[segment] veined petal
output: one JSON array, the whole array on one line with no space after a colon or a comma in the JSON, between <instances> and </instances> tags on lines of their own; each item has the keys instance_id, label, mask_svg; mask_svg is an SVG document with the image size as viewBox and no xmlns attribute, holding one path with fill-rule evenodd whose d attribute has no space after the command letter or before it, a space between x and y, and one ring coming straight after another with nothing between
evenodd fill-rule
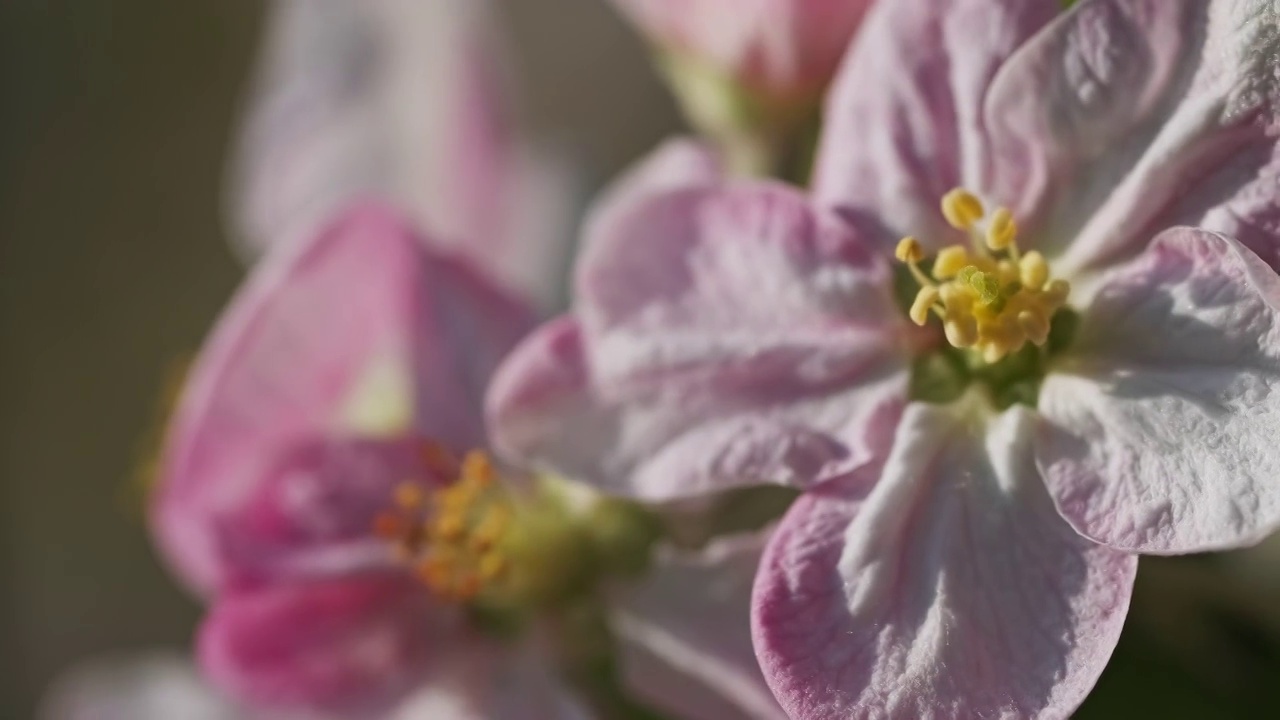
<instances>
[{"instance_id":1,"label":"veined petal","mask_svg":"<svg viewBox=\"0 0 1280 720\"><path fill-rule=\"evenodd\" d=\"M936 720L1066 718L1089 692L1115 646L1127 610L1137 557L1096 545L1078 535L1057 513L1035 469L1031 452L1029 412L1016 406L989 422L948 407L909 405L883 471L861 473L827 483L805 494L785 517L766 553L756 585L753 614L754 641L766 676L790 716L818 720L868 717Z\"/></svg>"},{"instance_id":2,"label":"veined petal","mask_svg":"<svg viewBox=\"0 0 1280 720\"><path fill-rule=\"evenodd\" d=\"M1280 89L1272 62L1280 48L1280 15L1272 3L1252 0L1201 2L1193 0L1097 0L1079 4L1011 58L993 84L985 112L994 142L992 193L1009 198L1029 232L1045 238L1041 249L1050 254L1065 253L1060 266L1069 271L1093 268L1132 257L1155 232L1179 224L1198 225L1235 235L1271 262L1280 257L1280 244L1273 239L1277 221L1277 139L1280 135Z\"/></svg>"},{"instance_id":3,"label":"veined petal","mask_svg":"<svg viewBox=\"0 0 1280 720\"><path fill-rule=\"evenodd\" d=\"M1008 57L1061 10L1061 0L885 0L871 8L855 46L846 57L827 101L813 187L821 204L851 209L878 218L885 226L884 242L893 242L909 234L938 247L956 240L956 233L946 225L937 205L945 193L957 186L984 188L990 154L1001 138L992 136L982 110L992 79Z\"/></svg>"},{"instance_id":4,"label":"veined petal","mask_svg":"<svg viewBox=\"0 0 1280 720\"><path fill-rule=\"evenodd\" d=\"M603 233L590 242L579 270L578 317L554 321L523 343L496 377L489 396L490 425L496 446L518 458L616 492L654 500L701 495L733 485L775 482L803 485L865 461L870 437L890 426L906 392L904 324L889 295L887 269L836 216L812 211L799 193L776 185L751 185L733 188L679 190L657 195L595 227Z\"/></svg>"},{"instance_id":5,"label":"veined petal","mask_svg":"<svg viewBox=\"0 0 1280 720\"><path fill-rule=\"evenodd\" d=\"M425 434L459 451L484 444L479 400L490 369L527 326L529 313L458 262L430 253L398 216L378 207L357 208L307 242L279 246L259 265L215 329L194 367L170 428L151 520L160 545L186 582L206 593L228 580L237 569L221 539L227 526L242 526L243 514L257 514L266 486L308 488L314 495L277 505L299 513L287 525L335 524L348 529L372 499L355 503L348 486L342 493L353 517L340 522L337 508L322 499L342 482L328 483L321 478L353 468L325 467L324 458L355 458L351 454L319 455L301 464L314 482L286 478L281 472L309 448L319 450L355 437L388 442ZM363 492L383 493L383 483L407 479L365 477L370 462L404 471L405 464L370 449L359 452ZM307 533L308 538L349 536L345 531Z\"/></svg>"},{"instance_id":6,"label":"veined petal","mask_svg":"<svg viewBox=\"0 0 1280 720\"><path fill-rule=\"evenodd\" d=\"M751 641L749 624L751 587L768 532L720 538L698 553L665 548L653 567L639 582L617 589L611 623L621 642L619 657L624 682L639 700L687 720L724 720L728 718L749 718L753 720L783 720L787 718L762 677Z\"/></svg>"},{"instance_id":7,"label":"veined petal","mask_svg":"<svg viewBox=\"0 0 1280 720\"><path fill-rule=\"evenodd\" d=\"M384 710L427 679L435 664L466 638L455 610L431 605L428 594L409 578L371 578L312 584L292 584L243 593L233 592L220 596L199 630L198 655L205 673L224 690L250 703L284 710L309 708L348 712Z\"/></svg>"},{"instance_id":8,"label":"veined petal","mask_svg":"<svg viewBox=\"0 0 1280 720\"><path fill-rule=\"evenodd\" d=\"M504 90L501 49L486 0L281 0L273 4L256 84L232 169L231 211L240 240L254 256L269 246L309 235L355 198L373 195L393 200L434 233L431 239L465 256L516 289L545 302L554 298L568 249L571 182L566 168L546 154L525 148L512 124Z\"/></svg>"},{"instance_id":9,"label":"veined petal","mask_svg":"<svg viewBox=\"0 0 1280 720\"><path fill-rule=\"evenodd\" d=\"M1037 444L1037 460L1064 516L1083 534L1114 547L1149 553L1183 553L1253 544L1280 525L1280 444L1280 279L1264 262L1234 239L1184 227L1161 234L1149 250L1108 277L1084 315L1073 359L1045 381L1038 406L1044 418Z\"/></svg>"}]
</instances>

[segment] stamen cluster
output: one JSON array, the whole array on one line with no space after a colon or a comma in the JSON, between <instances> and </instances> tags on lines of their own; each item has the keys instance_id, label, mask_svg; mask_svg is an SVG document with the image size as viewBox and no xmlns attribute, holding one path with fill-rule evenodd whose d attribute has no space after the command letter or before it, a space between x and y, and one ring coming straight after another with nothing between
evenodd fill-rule
<instances>
[{"instance_id":1,"label":"stamen cluster","mask_svg":"<svg viewBox=\"0 0 1280 720\"><path fill-rule=\"evenodd\" d=\"M926 325L930 311L940 317L947 341L956 348L973 348L986 363L995 363L1030 342L1040 347L1047 342L1054 314L1065 304L1070 288L1065 280L1051 279L1046 259L1037 251L1022 253L1017 244L1017 227L1010 211L1002 207L987 215L981 201L971 193L958 187L942 198L942 212L949 225L970 235L970 246L954 245L942 249L936 256L928 275L919 267L925 256L921 245L913 236L901 239L894 255L909 267L920 288L909 310L909 316L917 325Z\"/></svg>"},{"instance_id":2,"label":"stamen cluster","mask_svg":"<svg viewBox=\"0 0 1280 720\"><path fill-rule=\"evenodd\" d=\"M459 602L468 602L508 581L510 565L505 540L512 526L515 507L511 498L500 486L494 466L484 453L472 450L459 464L439 446L429 444L423 447L429 466L454 479L446 485L432 489L417 481L405 480L394 491L395 510L380 514L375 521L375 534L393 543L399 558L413 566L416 575L436 596Z\"/></svg>"}]
</instances>

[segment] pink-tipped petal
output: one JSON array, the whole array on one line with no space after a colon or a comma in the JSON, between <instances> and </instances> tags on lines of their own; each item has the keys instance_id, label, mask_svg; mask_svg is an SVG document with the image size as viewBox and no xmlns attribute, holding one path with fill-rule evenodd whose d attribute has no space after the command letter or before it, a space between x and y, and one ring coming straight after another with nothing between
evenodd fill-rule
<instances>
[{"instance_id":1,"label":"pink-tipped petal","mask_svg":"<svg viewBox=\"0 0 1280 720\"><path fill-rule=\"evenodd\" d=\"M993 78L1007 58L1060 11L1060 0L888 0L876 4L869 13L858 41L845 60L826 103L822 141L819 148L813 186L820 203L876 216L885 226L887 243L911 234L927 245L940 246L957 237L945 224L938 207L943 194L958 185L981 191L992 149L1002 141L988 129L982 109Z\"/></svg>"},{"instance_id":2,"label":"pink-tipped petal","mask_svg":"<svg viewBox=\"0 0 1280 720\"><path fill-rule=\"evenodd\" d=\"M578 318L555 321L524 342L496 377L489 398L491 429L497 447L523 460L602 486L605 490L656 500L705 494L730 486L773 482L802 485L866 460L868 440L890 423L906 391L904 324L895 320L887 267L860 245L852 231L835 216L813 211L800 193L775 185L749 185L731 188L689 189L659 194L595 226L600 235L591 239L579 269Z\"/></svg>"},{"instance_id":3,"label":"pink-tipped petal","mask_svg":"<svg viewBox=\"0 0 1280 720\"><path fill-rule=\"evenodd\" d=\"M375 716L429 678L440 658L450 654L463 637L459 618L450 610L432 604L426 591L407 578L372 578L311 584L295 584L242 593L232 592L219 597L200 629L197 649L200 662L209 679L232 695L254 705L282 709L325 709Z\"/></svg>"},{"instance_id":4,"label":"pink-tipped petal","mask_svg":"<svg viewBox=\"0 0 1280 720\"><path fill-rule=\"evenodd\" d=\"M1012 58L993 84L985 112L995 154L990 192L1009 200L1027 226L1049 243L1046 252L1064 252L1063 269L1096 267L1136 254L1157 230L1180 224L1201 225L1235 235L1273 262L1280 254L1273 232L1277 221L1277 139L1280 135L1280 89L1271 60L1280 48L1280 16L1270 3L1239 1L1098 0L1080 3Z\"/></svg>"},{"instance_id":5,"label":"pink-tipped petal","mask_svg":"<svg viewBox=\"0 0 1280 720\"><path fill-rule=\"evenodd\" d=\"M775 101L804 100L816 95L826 86L847 46L852 42L861 20L872 0L613 0L615 4L663 49L694 58Z\"/></svg>"},{"instance_id":6,"label":"pink-tipped petal","mask_svg":"<svg viewBox=\"0 0 1280 720\"><path fill-rule=\"evenodd\" d=\"M1184 227L1163 233L1148 251L1109 276L1086 311L1073 358L1045 381L1038 404L1044 419L1037 444L1037 460L1062 513L1083 534L1114 547L1149 553L1181 553L1249 545L1280 526L1280 370L1280 278L1257 256L1234 239Z\"/></svg>"},{"instance_id":7,"label":"pink-tipped petal","mask_svg":"<svg viewBox=\"0 0 1280 720\"><path fill-rule=\"evenodd\" d=\"M723 720L730 717L757 720L787 720L763 678L750 640L750 590L769 532L720 538L698 553L665 548L650 571L638 582L618 589L611 619L620 642L619 659L624 683L640 701L687 720Z\"/></svg>"},{"instance_id":8,"label":"pink-tipped petal","mask_svg":"<svg viewBox=\"0 0 1280 720\"><path fill-rule=\"evenodd\" d=\"M373 195L393 200L433 233L432 242L447 245L516 289L545 302L553 298L569 246L570 181L563 165L521 146L504 97L501 49L486 0L284 0L274 4L252 101L238 145L231 186L232 219L244 245L255 255L269 246L310 234L355 198Z\"/></svg>"},{"instance_id":9,"label":"pink-tipped petal","mask_svg":"<svg viewBox=\"0 0 1280 720\"><path fill-rule=\"evenodd\" d=\"M765 674L790 717L812 720L876 719L1067 718L1088 693L1112 653L1126 614L1136 568L1136 557L1090 543L1059 517L1032 462L1030 413L1017 407L990 421L936 406L910 405L883 470L832 481L802 496L783 521L766 553L756 585L753 613L755 644Z\"/></svg>"},{"instance_id":10,"label":"pink-tipped petal","mask_svg":"<svg viewBox=\"0 0 1280 720\"><path fill-rule=\"evenodd\" d=\"M307 242L275 247L233 301L196 361L170 428L151 517L157 541L180 575L198 591L209 592L237 575L237 561L254 553L230 553L223 541L227 530L260 511L263 498L291 487L288 502L272 503L281 512L298 514L285 525L338 525L342 527L299 535L314 539L345 537L371 503L386 500L387 483L408 479L405 463L367 448L353 455L329 451L350 437L390 442L425 434L459 451L484 444L480 399L489 371L527 325L529 312L492 288L462 264L430 253L397 215L374 205L355 209ZM340 491L352 516L341 520L342 508L323 500L345 482L339 475L352 469L328 461L361 457L358 481ZM384 465L398 477L375 478L368 472L370 463ZM372 495L355 503L356 488ZM322 454L302 459L309 448Z\"/></svg>"}]
</instances>

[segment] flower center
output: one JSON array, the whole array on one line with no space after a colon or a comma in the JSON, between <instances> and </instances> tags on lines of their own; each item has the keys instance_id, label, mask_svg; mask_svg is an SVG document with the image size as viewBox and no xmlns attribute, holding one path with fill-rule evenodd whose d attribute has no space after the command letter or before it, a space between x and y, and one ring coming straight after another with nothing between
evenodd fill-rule
<instances>
[{"instance_id":1,"label":"flower center","mask_svg":"<svg viewBox=\"0 0 1280 720\"><path fill-rule=\"evenodd\" d=\"M439 597L460 602L470 602L485 593L502 593L512 582L510 544L517 509L512 495L504 488L490 459L481 451L472 451L459 463L439 445L427 442L422 449L427 467L444 477L453 479L445 485L432 488L418 481L408 480L395 487L394 509L381 514L375 519L374 530L378 536L393 544L398 557L412 568L417 578Z\"/></svg>"},{"instance_id":2,"label":"flower center","mask_svg":"<svg viewBox=\"0 0 1280 720\"><path fill-rule=\"evenodd\" d=\"M998 406L1033 401L1043 372L1046 349L1052 350L1071 330L1073 315L1065 305L1071 288L1065 280L1052 278L1046 259L1037 251L1022 252L1018 244L1018 227L1009 209L1000 207L989 213L972 192L956 187L942 198L941 211L948 224L968 235L970 243L946 246L933 257L927 271L920 265L927 260L921 244L913 236L901 239L894 254L907 267L917 286L907 312L913 322L924 327L932 315L938 318L949 347L917 361L916 385L920 399L943 402L953 399L973 380L983 381L995 391Z\"/></svg>"},{"instance_id":3,"label":"flower center","mask_svg":"<svg viewBox=\"0 0 1280 720\"><path fill-rule=\"evenodd\" d=\"M973 348L987 364L995 363L1029 343L1042 347L1048 340L1053 317L1064 305L1071 288L1064 279L1051 279L1046 259L1037 251L1022 253L1017 244L1017 225L1008 209L1002 207L987 215L981 202L971 193L957 187L942 199L942 213L950 225L970 235L970 246L952 245L939 251L928 274L918 264L926 258L919 242L913 236L901 239L894 255L907 266L920 286L908 314L917 325L926 325L930 312L940 318L947 341L955 348Z\"/></svg>"}]
</instances>

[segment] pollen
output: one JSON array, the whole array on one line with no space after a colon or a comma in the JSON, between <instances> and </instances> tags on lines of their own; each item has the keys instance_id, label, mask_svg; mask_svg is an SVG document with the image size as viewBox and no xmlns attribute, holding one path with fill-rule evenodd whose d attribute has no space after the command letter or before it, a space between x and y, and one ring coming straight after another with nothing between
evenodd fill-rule
<instances>
[{"instance_id":1,"label":"pollen","mask_svg":"<svg viewBox=\"0 0 1280 720\"><path fill-rule=\"evenodd\" d=\"M907 265L920 288L907 314L915 324L925 326L931 313L940 318L947 341L954 347L972 349L984 362L995 363L1029 343L1042 347L1047 341L1054 314L1065 305L1071 286L1064 280L1051 278L1047 261L1038 251L1020 252L1017 223L1011 211L1000 206L988 214L980 200L970 191L958 188L947 193L941 201L942 214L950 225L969 234L970 246L952 245L937 252L929 275L920 266L925 254L916 238L904 238L896 248L895 257Z\"/></svg>"},{"instance_id":2,"label":"pollen","mask_svg":"<svg viewBox=\"0 0 1280 720\"><path fill-rule=\"evenodd\" d=\"M388 510L375 516L372 529L375 535L392 546L395 555L432 594L449 602L468 603L500 589L510 578L511 559L508 553L508 539L514 525L515 503L499 481L498 473L489 457L482 452L472 450L459 462L440 445L429 442L422 445L421 454L427 478L402 482L393 489ZM451 469L454 474L441 480L441 471Z\"/></svg>"}]
</instances>

